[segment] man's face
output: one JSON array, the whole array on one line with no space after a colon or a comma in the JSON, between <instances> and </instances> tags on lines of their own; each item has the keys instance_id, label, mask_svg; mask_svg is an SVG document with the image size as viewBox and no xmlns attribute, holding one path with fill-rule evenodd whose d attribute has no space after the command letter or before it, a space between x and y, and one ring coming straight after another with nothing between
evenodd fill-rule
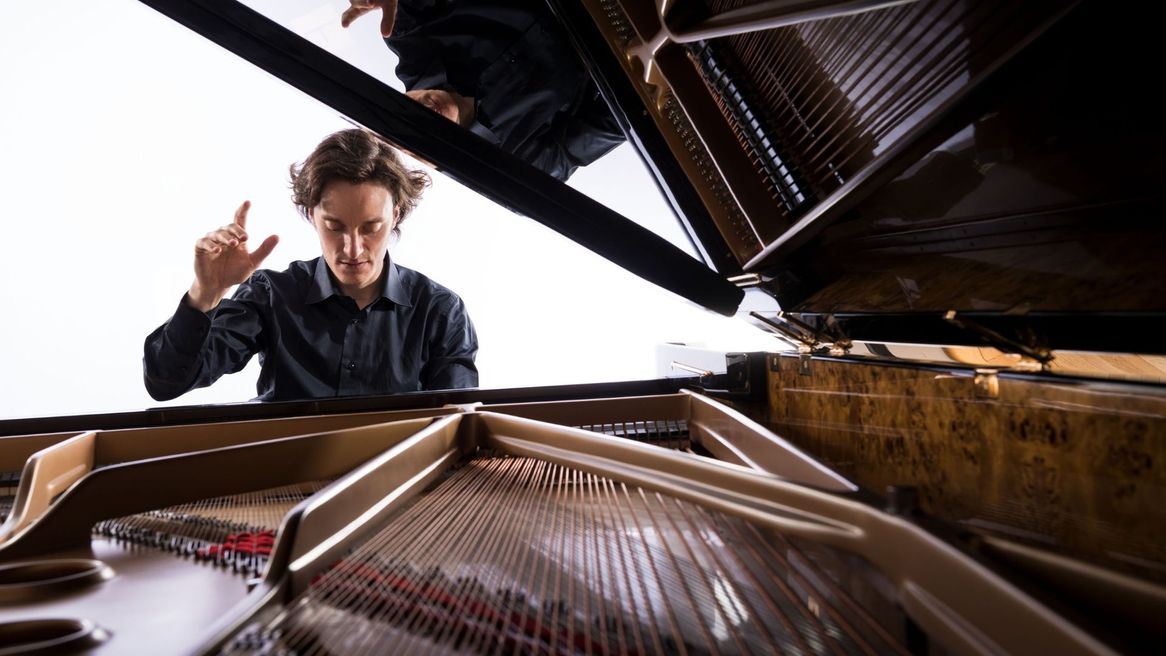
<instances>
[{"instance_id":1,"label":"man's face","mask_svg":"<svg viewBox=\"0 0 1166 656\"><path fill-rule=\"evenodd\" d=\"M465 127L472 121L472 116L464 116L458 101L464 98L459 95L443 90L420 89L407 91L405 95L436 113L453 122Z\"/></svg>"},{"instance_id":2,"label":"man's face","mask_svg":"<svg viewBox=\"0 0 1166 656\"><path fill-rule=\"evenodd\" d=\"M345 294L351 296L356 292L377 284L383 270L386 251L397 217L392 194L385 186L368 181L358 184L337 180L328 183L324 188L319 205L312 209L311 218L319 236L324 258Z\"/></svg>"}]
</instances>

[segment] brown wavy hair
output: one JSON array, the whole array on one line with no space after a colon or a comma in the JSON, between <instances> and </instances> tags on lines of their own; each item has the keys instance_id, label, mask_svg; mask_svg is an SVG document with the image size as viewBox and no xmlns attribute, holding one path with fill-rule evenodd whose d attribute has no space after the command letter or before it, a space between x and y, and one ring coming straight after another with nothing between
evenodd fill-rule
<instances>
[{"instance_id":1,"label":"brown wavy hair","mask_svg":"<svg viewBox=\"0 0 1166 656\"><path fill-rule=\"evenodd\" d=\"M373 133L362 129L349 129L334 133L325 138L301 164L291 164L289 169L293 202L300 214L310 223L309 211L319 204L325 185L334 180L342 180L355 184L370 182L382 184L391 192L399 216L393 232L399 236L400 226L420 201L423 191L432 181L425 171L407 168L394 148Z\"/></svg>"}]
</instances>

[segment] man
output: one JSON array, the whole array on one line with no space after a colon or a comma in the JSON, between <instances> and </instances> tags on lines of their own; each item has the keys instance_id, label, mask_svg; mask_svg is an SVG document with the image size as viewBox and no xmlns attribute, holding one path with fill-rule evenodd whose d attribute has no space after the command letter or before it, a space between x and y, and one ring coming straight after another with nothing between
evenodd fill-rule
<instances>
[{"instance_id":1,"label":"man","mask_svg":"<svg viewBox=\"0 0 1166 656\"><path fill-rule=\"evenodd\" d=\"M462 300L454 293L421 274L393 263L388 253L389 240L416 205L430 178L422 171L408 170L390 146L364 130L350 129L328 136L299 167L291 166L293 203L318 234L323 255L311 261L294 261L286 271L256 270L279 241L274 234L249 252L246 225L249 202L240 205L233 223L209 233L195 243L195 280L171 319L145 339L144 376L147 390L156 400L168 400L242 369L253 354L258 354L262 367L256 387L260 401L472 387L479 382L474 360L478 346L476 335ZM223 299L228 288L240 285L231 299Z\"/></svg>"},{"instance_id":2,"label":"man","mask_svg":"<svg viewBox=\"0 0 1166 656\"><path fill-rule=\"evenodd\" d=\"M396 71L411 98L563 181L580 166L586 166L624 141L624 135L588 73L584 70L566 35L542 0L476 0L469 2L427 0L350 0L351 6L341 17L344 28L366 13L381 11L381 36L400 59Z\"/></svg>"}]
</instances>

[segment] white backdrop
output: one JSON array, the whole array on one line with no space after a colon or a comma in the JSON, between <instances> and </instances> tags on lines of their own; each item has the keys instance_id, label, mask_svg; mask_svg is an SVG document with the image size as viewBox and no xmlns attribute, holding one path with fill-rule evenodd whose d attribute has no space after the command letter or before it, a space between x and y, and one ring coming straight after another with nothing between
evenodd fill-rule
<instances>
[{"instance_id":1,"label":"white backdrop","mask_svg":"<svg viewBox=\"0 0 1166 656\"><path fill-rule=\"evenodd\" d=\"M333 111L133 0L67 0L56 3L0 3L0 187L5 217L0 272L0 418L120 410L154 406L141 383L142 341L171 314L191 280L191 248L196 237L228 221L242 199L253 201L248 230L257 239L278 232L282 241L264 267L278 269L320 253L313 230L296 215L288 199L287 166L303 158L324 135L349 125ZM391 251L394 258L457 291L464 298L479 331L481 386L504 387L655 377L654 347L664 341L680 341L735 349L780 348L781 344L743 323L713 315L639 279L526 218L516 216L436 173L425 201L403 227L403 238ZM683 246L683 235L632 151L625 146L573 177L571 184ZM344 33L330 21L347 2L253 0L252 6L286 8L290 26L393 84L393 62L369 20ZM255 360L244 371L169 404L241 401L254 397L258 366Z\"/></svg>"}]
</instances>

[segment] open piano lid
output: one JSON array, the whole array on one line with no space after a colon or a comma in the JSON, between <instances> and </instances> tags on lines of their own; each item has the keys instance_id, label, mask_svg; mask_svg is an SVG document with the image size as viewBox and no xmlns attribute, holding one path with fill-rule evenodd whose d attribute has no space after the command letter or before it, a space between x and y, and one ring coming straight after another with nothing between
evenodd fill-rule
<instances>
[{"instance_id":1,"label":"open piano lid","mask_svg":"<svg viewBox=\"0 0 1166 656\"><path fill-rule=\"evenodd\" d=\"M706 266L618 214L450 124L351 66L232 0L141 0L420 156L489 198L542 223L653 283L724 315L738 310L746 285L773 295L785 312L758 319L814 343L851 341L989 345L1041 359L1052 349L1166 353L1157 335L1166 325L1160 280L1166 279L1161 192L1154 187L1166 138L1153 107L1153 21L1115 15L1090 2L977 0L745 2L740 0L548 0L706 262Z\"/></svg>"},{"instance_id":2,"label":"open piano lid","mask_svg":"<svg viewBox=\"0 0 1166 656\"><path fill-rule=\"evenodd\" d=\"M739 0L552 0L631 132L713 265L726 274L743 273L778 299L786 317L769 317L812 342L867 341L989 345L1041 359L1054 349L1161 353L1166 270L1160 185L1166 135L1153 98L1157 68L1155 21L1088 2L975 0L746 2Z\"/></svg>"},{"instance_id":3,"label":"open piano lid","mask_svg":"<svg viewBox=\"0 0 1166 656\"><path fill-rule=\"evenodd\" d=\"M235 0L140 0L151 7L281 79L440 169L444 173L512 211L533 219L641 277L714 312L730 315L736 310L745 292L662 238L528 164L447 121L378 80Z\"/></svg>"}]
</instances>

